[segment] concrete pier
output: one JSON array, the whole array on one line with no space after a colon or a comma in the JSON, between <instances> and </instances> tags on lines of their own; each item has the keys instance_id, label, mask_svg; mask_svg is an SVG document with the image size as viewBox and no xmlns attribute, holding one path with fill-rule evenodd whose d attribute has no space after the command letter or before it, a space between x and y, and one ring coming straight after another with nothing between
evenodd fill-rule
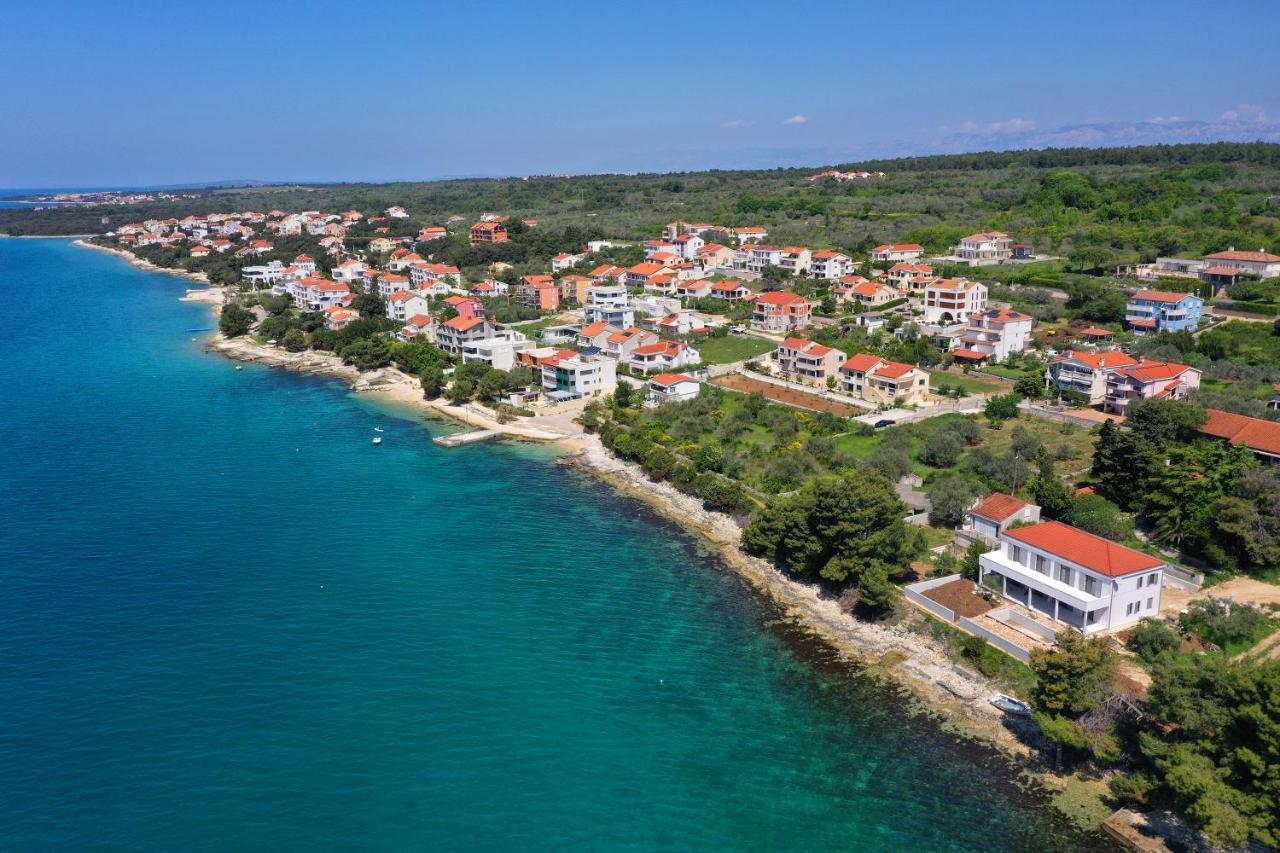
<instances>
[{"instance_id":1,"label":"concrete pier","mask_svg":"<svg viewBox=\"0 0 1280 853\"><path fill-rule=\"evenodd\" d=\"M477 430L468 432L453 434L434 438L433 443L442 447L451 448L494 440L503 434L497 430Z\"/></svg>"}]
</instances>

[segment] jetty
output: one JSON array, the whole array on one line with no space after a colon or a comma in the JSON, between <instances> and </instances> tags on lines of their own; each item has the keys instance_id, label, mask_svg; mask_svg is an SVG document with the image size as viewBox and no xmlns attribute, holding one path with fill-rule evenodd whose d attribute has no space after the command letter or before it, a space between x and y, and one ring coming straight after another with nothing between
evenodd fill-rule
<instances>
[{"instance_id":1,"label":"jetty","mask_svg":"<svg viewBox=\"0 0 1280 853\"><path fill-rule=\"evenodd\" d=\"M442 447L452 448L489 441L497 439L504 434L498 430L476 430L467 432L435 437L433 443Z\"/></svg>"}]
</instances>

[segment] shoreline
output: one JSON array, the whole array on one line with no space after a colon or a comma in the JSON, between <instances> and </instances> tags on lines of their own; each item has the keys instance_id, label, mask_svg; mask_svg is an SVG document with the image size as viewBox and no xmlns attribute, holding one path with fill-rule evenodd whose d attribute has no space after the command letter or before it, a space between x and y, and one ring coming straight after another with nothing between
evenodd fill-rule
<instances>
[{"instance_id":1,"label":"shoreline","mask_svg":"<svg viewBox=\"0 0 1280 853\"><path fill-rule=\"evenodd\" d=\"M472 428L499 431L503 438L560 445L567 451L558 462L595 478L621 495L641 500L663 517L712 545L723 564L784 612L797 625L834 652L842 663L861 668L866 674L892 681L949 734L990 747L1011 761L1020 774L1051 797L1069 787L1073 777L1055 774L1043 764L1042 755L1012 730L1022 724L1024 733L1034 736L1035 726L1010 719L987 701L996 688L988 679L950 660L931 638L899 628L857 620L815 586L793 579L767 561L747 554L740 546L741 529L730 515L704 509L700 500L677 491L671 484L650 479L639 466L617 459L592 432L563 433L516 422L502 424L468 406L455 406L441 398L425 399L417 378L390 366L363 373L335 355L309 350L296 353L215 332L204 344L204 350L235 360L343 380L357 394L373 394L429 417L445 418ZM180 300L208 304L216 318L225 302L225 288L214 286L189 290ZM158 267L129 253L76 240L74 244L118 255L141 269L178 275L206 283L192 274Z\"/></svg>"}]
</instances>

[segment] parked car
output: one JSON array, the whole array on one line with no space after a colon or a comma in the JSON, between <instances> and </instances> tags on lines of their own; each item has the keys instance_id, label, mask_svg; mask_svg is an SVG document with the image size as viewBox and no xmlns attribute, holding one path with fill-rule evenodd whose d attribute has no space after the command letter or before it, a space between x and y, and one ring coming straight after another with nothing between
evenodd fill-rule
<instances>
[{"instance_id":1,"label":"parked car","mask_svg":"<svg viewBox=\"0 0 1280 853\"><path fill-rule=\"evenodd\" d=\"M895 425L896 421L889 419L882 419L874 423L874 428L880 429Z\"/></svg>"}]
</instances>

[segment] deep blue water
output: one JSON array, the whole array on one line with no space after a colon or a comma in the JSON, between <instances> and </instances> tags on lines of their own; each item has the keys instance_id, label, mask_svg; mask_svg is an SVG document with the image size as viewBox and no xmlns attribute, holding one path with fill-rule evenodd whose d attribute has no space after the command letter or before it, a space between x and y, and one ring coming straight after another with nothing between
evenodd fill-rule
<instances>
[{"instance_id":1,"label":"deep blue water","mask_svg":"<svg viewBox=\"0 0 1280 853\"><path fill-rule=\"evenodd\" d=\"M689 539L588 479L554 464L547 449L511 444L440 450L428 438L442 428L358 399L334 382L232 363L204 352L185 330L210 324L204 307L176 302L187 282L134 269L112 257L51 240L0 240L0 361L6 368L0 422L0 488L7 516L0 530L0 849L265 850L297 849L640 850L660 849L1071 850L1100 845L1052 823L1043 804L1012 789L1000 758L956 743L872 681L832 665ZM369 444L375 425L385 430L381 448Z\"/></svg>"}]
</instances>

